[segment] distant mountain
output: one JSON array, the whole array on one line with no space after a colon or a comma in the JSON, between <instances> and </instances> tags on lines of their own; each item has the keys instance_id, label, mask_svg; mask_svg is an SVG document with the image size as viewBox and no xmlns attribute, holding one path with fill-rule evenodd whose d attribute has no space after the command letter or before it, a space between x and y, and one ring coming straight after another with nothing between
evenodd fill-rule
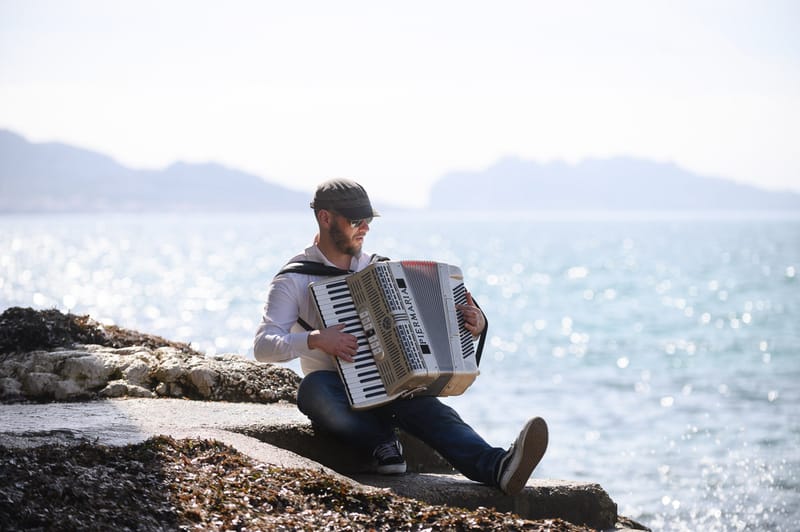
<instances>
[{"instance_id":1,"label":"distant mountain","mask_svg":"<svg viewBox=\"0 0 800 532\"><path fill-rule=\"evenodd\" d=\"M675 165L631 158L590 159L573 166L561 162L544 164L513 158L507 158L480 172L455 172L445 175L432 187L429 205L431 209L550 210L565 209L588 210L800 210L800 194L789 192L773 192L721 179L698 176Z\"/></svg>"},{"instance_id":2,"label":"distant mountain","mask_svg":"<svg viewBox=\"0 0 800 532\"><path fill-rule=\"evenodd\" d=\"M201 164L176 163L162 170L138 170L125 167L105 155L59 143L31 143L22 137L6 130L0 130L0 212L91 212L102 211L125 212L148 211L268 211L297 209L309 202L309 194L268 183L259 177L213 163Z\"/></svg>"},{"instance_id":3,"label":"distant mountain","mask_svg":"<svg viewBox=\"0 0 800 532\"><path fill-rule=\"evenodd\" d=\"M259 177L214 163L192 164L178 162L162 170L141 170L125 167L106 155L60 143L32 143L10 131L0 129L0 212L95 212L184 211L193 212L238 211L285 211L302 209L308 204L310 193L292 190L266 181ZM483 210L712 210L800 210L800 194L789 192L772 192L726 180L695 175L675 165L631 158L591 159L573 166L565 163L541 164L516 158L506 158L480 172L454 172L445 175L432 186L428 208L432 210L478 209Z\"/></svg>"}]
</instances>

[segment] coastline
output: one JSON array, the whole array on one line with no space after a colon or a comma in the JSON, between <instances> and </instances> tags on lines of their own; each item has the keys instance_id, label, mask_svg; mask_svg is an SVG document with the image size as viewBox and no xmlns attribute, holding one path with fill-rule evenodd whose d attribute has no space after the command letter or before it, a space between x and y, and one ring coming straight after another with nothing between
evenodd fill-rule
<instances>
[{"instance_id":1,"label":"coastline","mask_svg":"<svg viewBox=\"0 0 800 532\"><path fill-rule=\"evenodd\" d=\"M0 316L0 397L9 408L1 411L19 421L30 416L20 415L27 408L70 405L79 427L88 424L90 409L109 404L123 412L135 431L108 444L101 440L109 435L108 416L97 416L97 427L84 431L39 425L39 430L6 430L0 442L2 476L0 518L14 530L56 519L68 528L103 528L103 523L136 522L139 529L154 530L202 526L207 529L338 528L410 529L463 530L589 530L594 528L556 516L528 519L507 511L486 510L487 504L468 510L460 504L430 504L408 494L464 488L491 503L490 488L443 475L439 485L430 484L438 477L425 473L406 475L403 494L397 484L381 489L366 484L371 480L356 474L346 475L300 453L301 448L285 449L256 436L268 429L287 440L314 444L317 437L292 405L291 378L270 365L235 359L236 355L208 358L162 339L116 328L105 328L84 317L10 309ZM553 485L546 482L525 488L529 495L555 500ZM241 421L238 432L222 429L212 423L214 408L222 419ZM617 515L614 502L612 527L642 527ZM77 343L86 336L101 344ZM164 413L170 411L177 420L171 425ZM258 382L258 387L239 386L247 382ZM95 457L95 462L81 462L82 457ZM12 310L18 319L10 322L8 314ZM114 485L110 498L103 494ZM458 501L467 501L463 491Z\"/></svg>"}]
</instances>

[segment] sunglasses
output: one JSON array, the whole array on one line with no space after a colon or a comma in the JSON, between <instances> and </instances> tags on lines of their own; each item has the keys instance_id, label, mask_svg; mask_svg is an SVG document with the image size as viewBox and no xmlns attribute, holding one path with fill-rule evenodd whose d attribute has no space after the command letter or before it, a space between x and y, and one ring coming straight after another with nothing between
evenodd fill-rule
<instances>
[{"instance_id":1,"label":"sunglasses","mask_svg":"<svg viewBox=\"0 0 800 532\"><path fill-rule=\"evenodd\" d=\"M355 229L361 226L362 223L366 223L368 226L373 221L373 217L369 217L365 218L359 219L352 220L354 219L348 219L348 221L352 228Z\"/></svg>"},{"instance_id":2,"label":"sunglasses","mask_svg":"<svg viewBox=\"0 0 800 532\"><path fill-rule=\"evenodd\" d=\"M337 215L346 219L353 229L360 227L362 223L367 223L365 224L369 225L373 222L373 217L369 217L358 219L350 219L340 213L332 211Z\"/></svg>"}]
</instances>

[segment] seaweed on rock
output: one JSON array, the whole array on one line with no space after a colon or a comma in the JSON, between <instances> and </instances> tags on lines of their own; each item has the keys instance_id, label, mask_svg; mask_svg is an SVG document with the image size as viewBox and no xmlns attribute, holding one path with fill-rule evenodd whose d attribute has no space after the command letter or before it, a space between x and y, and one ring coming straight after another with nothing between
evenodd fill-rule
<instances>
[{"instance_id":1,"label":"seaweed on rock","mask_svg":"<svg viewBox=\"0 0 800 532\"><path fill-rule=\"evenodd\" d=\"M143 346L153 349L161 347L172 347L187 354L204 356L185 343L170 341L158 336L146 334L116 326L100 324L88 316L80 316L69 313L65 314L56 309L44 310L35 310L31 308L11 307L0 314L0 354L27 352L42 349L70 346L77 344L95 344L116 348L134 346Z\"/></svg>"},{"instance_id":2,"label":"seaweed on rock","mask_svg":"<svg viewBox=\"0 0 800 532\"><path fill-rule=\"evenodd\" d=\"M474 510L429 504L396 495L387 490L366 489L340 480L321 471L275 467L255 461L232 448L213 440L176 440L166 437L156 437L139 444L113 447L83 443L75 447L52 445L23 450L0 447L0 518L5 530L59 529L64 530L398 530L523 530L569 532L590 530L558 519L534 521L484 508Z\"/></svg>"}]
</instances>

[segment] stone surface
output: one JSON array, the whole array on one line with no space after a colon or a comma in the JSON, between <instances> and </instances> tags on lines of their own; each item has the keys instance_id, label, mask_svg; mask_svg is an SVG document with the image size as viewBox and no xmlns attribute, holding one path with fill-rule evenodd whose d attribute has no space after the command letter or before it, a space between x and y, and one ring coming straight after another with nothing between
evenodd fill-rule
<instances>
[{"instance_id":1,"label":"stone surface","mask_svg":"<svg viewBox=\"0 0 800 532\"><path fill-rule=\"evenodd\" d=\"M340 478L366 486L390 489L396 493L431 503L470 508L493 507L501 511L511 511L523 517L534 519L559 517L577 524L584 524L601 530L613 528L616 521L616 506L605 491L596 484L534 478L520 495L511 497L494 488L472 482L457 474L430 473L431 470L452 472L451 468L427 447L405 434L401 434L410 474L396 476L382 476L352 473L354 463L363 464L363 458L354 454L353 450L323 434L314 433L305 417L293 405L286 403L265 404L194 401L163 399L120 399L83 402L32 404L0 404L0 446L27 447L49 443L74 444L83 440L112 446L140 442L159 434L180 438L217 439L261 461L285 467L299 467L323 470Z\"/></svg>"},{"instance_id":2,"label":"stone surface","mask_svg":"<svg viewBox=\"0 0 800 532\"><path fill-rule=\"evenodd\" d=\"M386 487L398 494L419 499L432 504L456 504L472 510L482 506L506 512L512 512L525 518L532 519L560 518L575 524L579 524L602 530L612 529L617 521L617 506L601 486L597 484L548 479L531 479L520 495L509 497L495 488L474 483L459 475L425 474L415 474L392 477L377 475L354 475L354 479L361 483L377 487Z\"/></svg>"},{"instance_id":3,"label":"stone surface","mask_svg":"<svg viewBox=\"0 0 800 532\"><path fill-rule=\"evenodd\" d=\"M364 473L372 470L373 465L371 460L351 447L332 437L314 431L304 418L302 422L285 425L264 422L253 424L228 426L230 430L254 437L259 440L309 458L345 475ZM416 438L400 431L399 436L407 462L407 471L415 472L456 473L451 465L438 454Z\"/></svg>"},{"instance_id":4,"label":"stone surface","mask_svg":"<svg viewBox=\"0 0 800 532\"><path fill-rule=\"evenodd\" d=\"M466 508L491 507L501 511L510 511L528 519L560 518L602 530L613 528L617 518L617 506L599 484L545 479L531 479L521 495L510 497L492 487L475 483L458 474L440 455L412 436L401 432L399 436L402 443L409 473L398 477L368 474L372 466L370 461L350 447L329 436L317 433L306 423L279 425L261 423L228 427L233 431L239 432L303 456L356 480L361 484L390 489L400 495L411 497L433 504L445 504L462 506Z\"/></svg>"}]
</instances>

